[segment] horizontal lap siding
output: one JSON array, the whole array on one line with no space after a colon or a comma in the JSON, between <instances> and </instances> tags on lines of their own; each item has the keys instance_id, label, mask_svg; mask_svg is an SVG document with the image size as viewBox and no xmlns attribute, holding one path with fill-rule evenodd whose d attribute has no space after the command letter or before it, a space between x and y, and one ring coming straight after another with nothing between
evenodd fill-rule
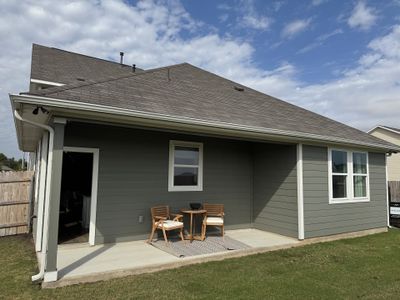
<instances>
[{"instance_id":1,"label":"horizontal lap siding","mask_svg":"<svg viewBox=\"0 0 400 300\"><path fill-rule=\"evenodd\" d=\"M71 123L66 127L65 146L86 147L100 148L97 216L96 243L122 241L140 239L147 237L151 228L150 207L161 204L169 204L174 212L189 206L189 202L206 202L221 203L225 204L226 222L227 228L245 228L251 226L252 174L252 157L249 143L236 141L142 130L106 126ZM171 139L200 142L204 142L204 192L168 192L168 175L169 143ZM140 215L144 216L144 222L139 224L138 219Z\"/></svg>"},{"instance_id":2,"label":"horizontal lap siding","mask_svg":"<svg viewBox=\"0 0 400 300\"><path fill-rule=\"evenodd\" d=\"M297 237L297 184L296 161L296 146L258 144L260 145L255 145L254 158L254 227L257 228L293 237Z\"/></svg>"},{"instance_id":3,"label":"horizontal lap siding","mask_svg":"<svg viewBox=\"0 0 400 300\"><path fill-rule=\"evenodd\" d=\"M379 153L369 153L370 196L370 202L366 202L342 204L329 204L327 148L314 146L303 146L303 164L304 198L305 234L306 238L357 231L386 226L386 198L385 175L385 154Z\"/></svg>"}]
</instances>

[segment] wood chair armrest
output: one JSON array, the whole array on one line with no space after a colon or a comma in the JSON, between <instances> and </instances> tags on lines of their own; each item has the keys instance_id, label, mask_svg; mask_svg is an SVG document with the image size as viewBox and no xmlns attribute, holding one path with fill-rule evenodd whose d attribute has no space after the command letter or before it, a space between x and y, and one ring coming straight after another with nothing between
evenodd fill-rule
<instances>
[{"instance_id":1,"label":"wood chair armrest","mask_svg":"<svg viewBox=\"0 0 400 300\"><path fill-rule=\"evenodd\" d=\"M171 213L170 215L174 217L173 220L174 221L180 221L178 220L183 219L183 215L181 214L177 214Z\"/></svg>"}]
</instances>

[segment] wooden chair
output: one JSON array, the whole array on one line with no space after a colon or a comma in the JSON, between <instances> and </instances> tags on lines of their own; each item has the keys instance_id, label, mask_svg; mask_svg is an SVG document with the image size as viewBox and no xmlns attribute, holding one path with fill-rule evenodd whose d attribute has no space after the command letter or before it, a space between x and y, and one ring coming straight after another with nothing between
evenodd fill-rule
<instances>
[{"instance_id":1,"label":"wooden chair","mask_svg":"<svg viewBox=\"0 0 400 300\"><path fill-rule=\"evenodd\" d=\"M202 231L202 239L204 240L206 234L206 230L207 226L214 226L221 227L221 234L223 238L224 236L224 205L222 204L213 204L205 203L203 204L203 208L207 211L203 220Z\"/></svg>"},{"instance_id":2,"label":"wooden chair","mask_svg":"<svg viewBox=\"0 0 400 300\"><path fill-rule=\"evenodd\" d=\"M166 232L173 230L180 230L179 234L183 242L184 241L183 232L184 227L183 220L183 215L170 213L169 206L157 206L151 208L152 222L152 229L150 237L148 243L152 242L154 234L157 229L162 230L165 242L168 246L168 241ZM171 221L171 216L173 218Z\"/></svg>"}]
</instances>

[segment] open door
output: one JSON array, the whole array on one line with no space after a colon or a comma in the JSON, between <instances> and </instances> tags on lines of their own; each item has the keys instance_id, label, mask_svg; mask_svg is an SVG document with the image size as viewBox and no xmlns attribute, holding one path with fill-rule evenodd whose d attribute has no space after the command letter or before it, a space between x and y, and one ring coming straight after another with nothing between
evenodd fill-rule
<instances>
[{"instance_id":1,"label":"open door","mask_svg":"<svg viewBox=\"0 0 400 300\"><path fill-rule=\"evenodd\" d=\"M60 203L59 216L59 229L58 240L59 244L70 243L87 243L94 244L96 207L97 197L97 176L98 152L85 148L64 148Z\"/></svg>"}]
</instances>

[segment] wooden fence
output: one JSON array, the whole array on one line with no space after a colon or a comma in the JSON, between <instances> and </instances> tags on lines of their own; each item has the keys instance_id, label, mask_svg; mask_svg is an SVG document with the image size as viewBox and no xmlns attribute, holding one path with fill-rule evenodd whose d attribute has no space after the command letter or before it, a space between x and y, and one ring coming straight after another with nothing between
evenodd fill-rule
<instances>
[{"instance_id":1,"label":"wooden fence","mask_svg":"<svg viewBox=\"0 0 400 300\"><path fill-rule=\"evenodd\" d=\"M33 185L33 171L10 172L0 172L0 236L20 234L29 232L30 220L30 210L29 212Z\"/></svg>"},{"instance_id":2,"label":"wooden fence","mask_svg":"<svg viewBox=\"0 0 400 300\"><path fill-rule=\"evenodd\" d=\"M390 202L399 202L400 204L400 181L388 181L389 195Z\"/></svg>"}]
</instances>

